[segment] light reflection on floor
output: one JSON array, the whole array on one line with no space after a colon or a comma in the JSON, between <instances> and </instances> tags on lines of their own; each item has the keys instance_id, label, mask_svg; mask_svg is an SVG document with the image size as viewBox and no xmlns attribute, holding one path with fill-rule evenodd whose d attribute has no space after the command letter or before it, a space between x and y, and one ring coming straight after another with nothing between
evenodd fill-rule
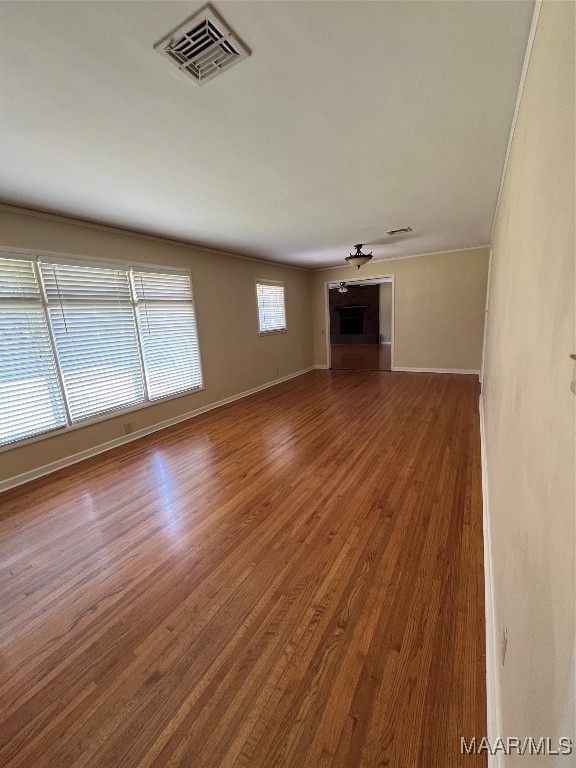
<instances>
[{"instance_id":1,"label":"light reflection on floor","mask_svg":"<svg viewBox=\"0 0 576 768\"><path fill-rule=\"evenodd\" d=\"M178 538L182 530L183 520L180 501L176 494L176 488L169 467L161 450L156 450L152 456L152 475L151 479L154 490L158 498L159 510L164 523L162 531L171 537Z\"/></svg>"},{"instance_id":2,"label":"light reflection on floor","mask_svg":"<svg viewBox=\"0 0 576 768\"><path fill-rule=\"evenodd\" d=\"M261 433L261 451L273 468L285 470L288 465L292 465L297 457L296 443L297 439L295 432L293 423L287 421L283 424L279 425L279 420L276 419L273 426L263 429Z\"/></svg>"}]
</instances>

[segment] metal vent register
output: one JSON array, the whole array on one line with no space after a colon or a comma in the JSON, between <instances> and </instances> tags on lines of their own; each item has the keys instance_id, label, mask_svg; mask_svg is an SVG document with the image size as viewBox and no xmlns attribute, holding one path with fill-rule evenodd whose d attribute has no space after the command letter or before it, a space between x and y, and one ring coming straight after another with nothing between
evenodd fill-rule
<instances>
[{"instance_id":1,"label":"metal vent register","mask_svg":"<svg viewBox=\"0 0 576 768\"><path fill-rule=\"evenodd\" d=\"M392 236L411 232L413 231L411 227L404 227L402 228L394 229L387 232L388 235Z\"/></svg>"},{"instance_id":2,"label":"metal vent register","mask_svg":"<svg viewBox=\"0 0 576 768\"><path fill-rule=\"evenodd\" d=\"M250 51L208 4L172 32L160 40L154 47L157 52L167 58L185 74L201 85L212 79L249 56Z\"/></svg>"}]
</instances>

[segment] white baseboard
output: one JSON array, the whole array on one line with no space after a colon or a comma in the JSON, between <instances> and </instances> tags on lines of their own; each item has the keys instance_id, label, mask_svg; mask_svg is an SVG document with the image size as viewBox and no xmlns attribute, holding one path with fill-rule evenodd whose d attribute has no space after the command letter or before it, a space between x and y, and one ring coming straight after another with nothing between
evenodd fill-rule
<instances>
[{"instance_id":1,"label":"white baseboard","mask_svg":"<svg viewBox=\"0 0 576 768\"><path fill-rule=\"evenodd\" d=\"M495 622L494 593L491 548L491 533L489 509L489 493L487 475L486 442L483 399L480 395L479 405L481 449L482 490L483 500L483 532L484 554L485 602L486 641L487 732L487 736L492 745L501 734L500 703L500 680L498 660L498 641ZM501 755L498 751L496 755L489 755L488 760L489 768L499 768L502 764Z\"/></svg>"},{"instance_id":2,"label":"white baseboard","mask_svg":"<svg viewBox=\"0 0 576 768\"><path fill-rule=\"evenodd\" d=\"M318 366L312 366L287 375L264 384L175 417L155 424L128 435L123 435L115 439L50 463L0 482L0 493L86 459L168 427L195 417L209 411L241 399L311 371Z\"/></svg>"},{"instance_id":3,"label":"white baseboard","mask_svg":"<svg viewBox=\"0 0 576 768\"><path fill-rule=\"evenodd\" d=\"M321 370L327 370L329 369L327 364L320 364L318 365L314 365L314 369Z\"/></svg>"},{"instance_id":4,"label":"white baseboard","mask_svg":"<svg viewBox=\"0 0 576 768\"><path fill-rule=\"evenodd\" d=\"M430 373L462 374L473 375L479 375L480 373L479 369L455 369L433 368L406 367L394 366L394 371L407 372Z\"/></svg>"}]
</instances>

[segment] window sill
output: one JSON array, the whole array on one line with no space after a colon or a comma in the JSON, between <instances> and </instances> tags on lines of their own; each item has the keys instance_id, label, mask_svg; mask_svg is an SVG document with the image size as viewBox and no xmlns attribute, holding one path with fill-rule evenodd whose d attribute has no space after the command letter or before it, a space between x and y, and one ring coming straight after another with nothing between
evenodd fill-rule
<instances>
[{"instance_id":1,"label":"window sill","mask_svg":"<svg viewBox=\"0 0 576 768\"><path fill-rule=\"evenodd\" d=\"M287 332L287 331L286 327L282 329L277 329L266 331L259 331L258 335L261 336L267 336L271 335L282 334Z\"/></svg>"},{"instance_id":2,"label":"window sill","mask_svg":"<svg viewBox=\"0 0 576 768\"><path fill-rule=\"evenodd\" d=\"M2 445L0 445L0 454L7 451L27 446L34 443L54 437L61 436L81 428L93 425L116 417L125 415L145 409L158 404L166 402L198 392L205 390L204 385L170 395L123 408L111 411L68 425L51 430L19 440Z\"/></svg>"}]
</instances>

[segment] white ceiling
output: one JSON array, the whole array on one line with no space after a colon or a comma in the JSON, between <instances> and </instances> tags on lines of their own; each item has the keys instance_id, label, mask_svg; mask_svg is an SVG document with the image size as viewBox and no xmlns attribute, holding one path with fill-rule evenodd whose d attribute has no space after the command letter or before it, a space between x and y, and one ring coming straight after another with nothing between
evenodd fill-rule
<instances>
[{"instance_id":1,"label":"white ceiling","mask_svg":"<svg viewBox=\"0 0 576 768\"><path fill-rule=\"evenodd\" d=\"M534 4L521 1L327 2L214 2L214 6L251 49L252 56L201 88L154 51L152 45L204 4L195 2L0 2L0 201L308 267L341 264L356 242L371 243L376 258L458 249L488 243ZM415 231L392 241L385 231L406 225Z\"/></svg>"}]
</instances>

